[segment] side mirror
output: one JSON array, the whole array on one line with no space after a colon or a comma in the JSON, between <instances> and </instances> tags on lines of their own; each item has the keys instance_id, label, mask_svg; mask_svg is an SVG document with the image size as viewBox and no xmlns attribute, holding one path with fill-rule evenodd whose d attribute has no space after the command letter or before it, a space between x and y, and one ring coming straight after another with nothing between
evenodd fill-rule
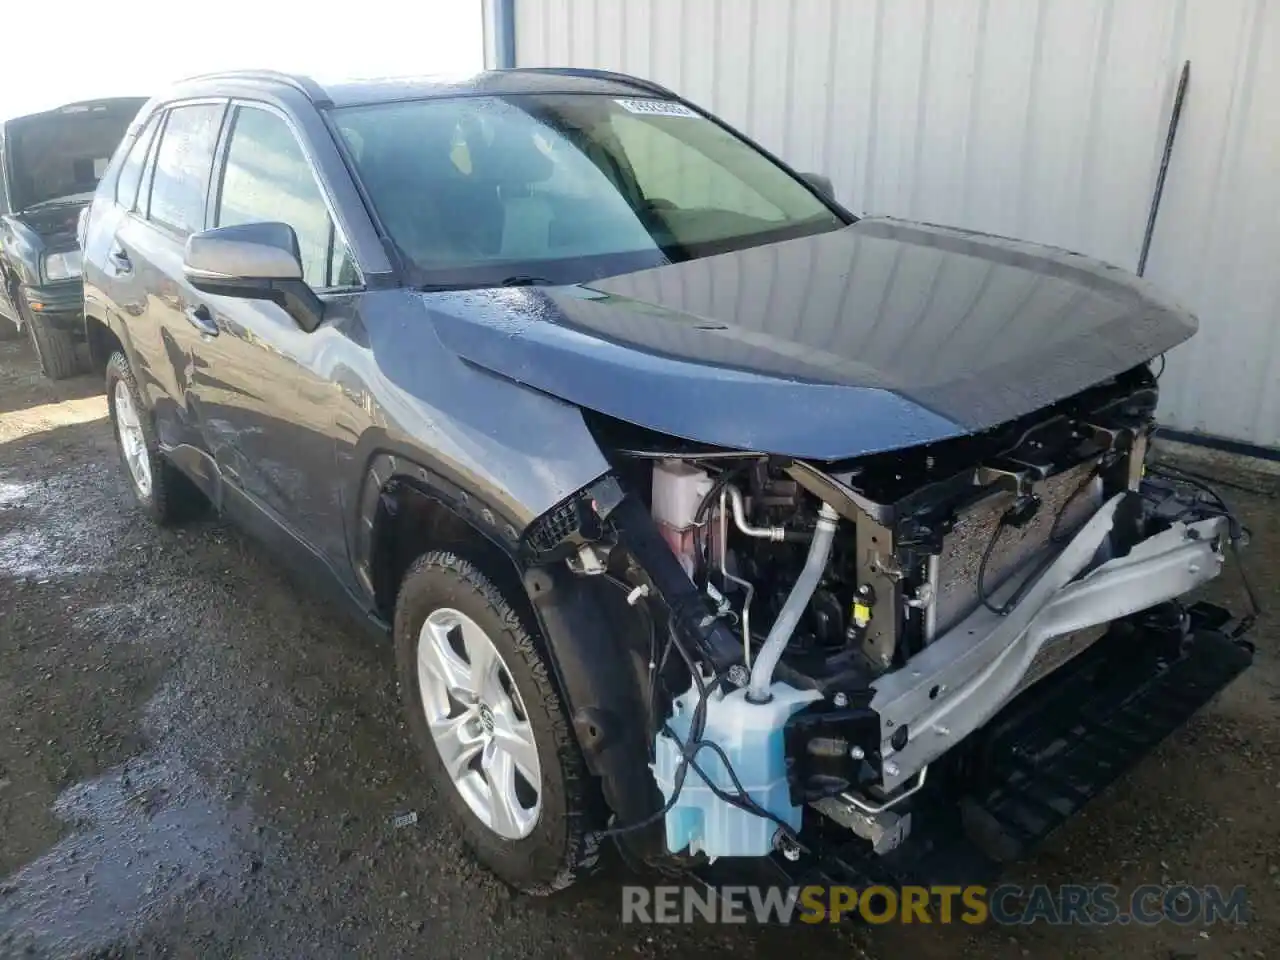
<instances>
[{"instance_id":1,"label":"side mirror","mask_svg":"<svg viewBox=\"0 0 1280 960\"><path fill-rule=\"evenodd\" d=\"M278 304L307 332L313 331L323 319L323 303L304 281L298 242L294 230L285 223L265 222L217 228L190 235L186 244L183 267L187 281L199 291L222 296L269 300Z\"/></svg>"},{"instance_id":2,"label":"side mirror","mask_svg":"<svg viewBox=\"0 0 1280 960\"><path fill-rule=\"evenodd\" d=\"M823 197L834 201L835 197L834 188L830 178L821 174L809 172L804 172L799 174L800 178L818 191Z\"/></svg>"}]
</instances>

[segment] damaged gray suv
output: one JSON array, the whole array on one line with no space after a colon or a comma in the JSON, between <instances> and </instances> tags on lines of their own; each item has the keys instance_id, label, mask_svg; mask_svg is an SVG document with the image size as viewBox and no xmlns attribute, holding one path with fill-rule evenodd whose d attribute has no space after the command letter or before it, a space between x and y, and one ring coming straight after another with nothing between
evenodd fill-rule
<instances>
[{"instance_id":1,"label":"damaged gray suv","mask_svg":"<svg viewBox=\"0 0 1280 960\"><path fill-rule=\"evenodd\" d=\"M160 523L207 503L261 537L394 639L407 718L437 795L482 863L529 892L560 888L594 865L606 840L632 862L719 876L882 882L974 878L1025 852L1249 665L1248 620L1182 597L1217 574L1244 533L1221 500L1175 474L1143 468L1158 392L1149 362L1193 334L1195 319L1138 278L1072 253L953 229L850 214L833 201L824 177L798 174L703 110L646 81L590 70L508 70L453 83L413 80L326 85L266 72L186 80L142 109L102 180L83 229L86 335L104 378L122 459L139 504Z\"/></svg>"}]
</instances>

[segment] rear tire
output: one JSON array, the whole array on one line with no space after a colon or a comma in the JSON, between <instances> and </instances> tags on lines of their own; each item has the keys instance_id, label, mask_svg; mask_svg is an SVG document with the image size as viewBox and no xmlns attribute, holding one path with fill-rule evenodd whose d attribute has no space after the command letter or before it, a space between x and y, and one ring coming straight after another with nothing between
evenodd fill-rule
<instances>
[{"instance_id":1,"label":"rear tire","mask_svg":"<svg viewBox=\"0 0 1280 960\"><path fill-rule=\"evenodd\" d=\"M43 373L49 380L63 380L83 372L83 367L77 352L77 345L69 333L51 326L41 317L30 309L20 290L17 295L17 308L22 316Z\"/></svg>"},{"instance_id":2,"label":"rear tire","mask_svg":"<svg viewBox=\"0 0 1280 960\"><path fill-rule=\"evenodd\" d=\"M596 866L599 856L598 837L593 828L594 790L538 638L498 587L473 564L449 552L431 552L414 563L403 580L396 608L394 631L399 681L410 730L434 784L467 846L484 866L510 885L531 894L547 894L566 887ZM462 723L470 709L476 716L474 724ZM450 751L454 762L447 766L443 752ZM438 683L445 673L458 682ZM503 769L510 788L501 791ZM513 735L521 738L515 749L510 746Z\"/></svg>"},{"instance_id":3,"label":"rear tire","mask_svg":"<svg viewBox=\"0 0 1280 960\"><path fill-rule=\"evenodd\" d=\"M110 418L122 464L138 504L159 526L172 524L198 514L208 502L196 486L161 454L155 432L131 368L123 352L117 350L107 361L105 381Z\"/></svg>"}]
</instances>

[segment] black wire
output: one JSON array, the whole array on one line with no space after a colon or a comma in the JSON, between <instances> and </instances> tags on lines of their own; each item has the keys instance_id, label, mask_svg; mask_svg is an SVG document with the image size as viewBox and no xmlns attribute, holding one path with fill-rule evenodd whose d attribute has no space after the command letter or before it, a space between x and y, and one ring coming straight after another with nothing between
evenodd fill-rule
<instances>
[{"instance_id":1,"label":"black wire","mask_svg":"<svg viewBox=\"0 0 1280 960\"><path fill-rule=\"evenodd\" d=\"M705 715L708 701L705 682L702 678L693 659L685 649L672 626L668 625L668 648L673 644L686 662L698 692L698 700L691 723L689 741L682 745L682 758L674 776L672 793L662 808L639 821L629 824L610 828L600 831L601 836L615 836L644 828L656 822L672 809L680 796L687 776L692 756L689 750L689 744L699 742L705 729Z\"/></svg>"},{"instance_id":2,"label":"black wire","mask_svg":"<svg viewBox=\"0 0 1280 960\"><path fill-rule=\"evenodd\" d=\"M681 761L673 781L673 789L671 795L660 809L640 820L630 824L607 828L599 832L601 836L615 836L635 831L651 825L661 819L674 808L684 787L690 766L698 774L717 798L730 805L776 823L789 839L802 849L806 849L792 827L783 820L756 802L744 788L725 751L717 743L701 738L705 728L705 716L708 699L708 687L701 675L695 662L676 635L675 630L670 630L663 656L663 663L673 644L685 661L694 682L699 698L691 724L688 738L683 744L669 724L663 722L662 731L681 747ZM709 748L718 755L736 791L736 796L716 784L696 762L696 755L702 748ZM717 676L712 683L713 688L721 681Z\"/></svg>"},{"instance_id":3,"label":"black wire","mask_svg":"<svg viewBox=\"0 0 1280 960\"><path fill-rule=\"evenodd\" d=\"M1174 482L1182 482L1194 487L1207 494L1213 499L1214 504L1228 520L1232 528L1229 542L1241 582L1250 604L1251 612L1247 618L1243 618L1238 633L1243 633L1264 611L1243 562L1239 547L1240 540L1249 534L1249 528L1239 521L1223 498L1210 484L1192 473L1168 464L1152 464L1147 467L1148 472ZM1189 507L1179 515L1179 519L1193 511L1195 507Z\"/></svg>"},{"instance_id":4,"label":"black wire","mask_svg":"<svg viewBox=\"0 0 1280 960\"><path fill-rule=\"evenodd\" d=\"M977 590L980 601L984 607L1000 616L1005 616L1008 612L1004 606L998 607L991 602L985 588L985 580L987 567L992 553L1006 524L1003 517L998 523L984 550L977 573Z\"/></svg>"},{"instance_id":5,"label":"black wire","mask_svg":"<svg viewBox=\"0 0 1280 960\"><path fill-rule=\"evenodd\" d=\"M1229 508L1221 496L1211 485L1198 477L1182 469L1165 464L1151 464L1146 467L1147 472L1171 480L1184 482L1201 490L1210 495L1218 506L1229 513Z\"/></svg>"},{"instance_id":6,"label":"black wire","mask_svg":"<svg viewBox=\"0 0 1280 960\"><path fill-rule=\"evenodd\" d=\"M724 802L773 822L800 848L807 851L792 827L779 817L757 803L743 787L724 750L713 741L700 740L691 745L695 752L704 747L710 749L719 756L737 792L737 796L730 794L712 782L703 770L691 759L692 767L703 779L714 794ZM670 727L664 729L670 734Z\"/></svg>"},{"instance_id":7,"label":"black wire","mask_svg":"<svg viewBox=\"0 0 1280 960\"><path fill-rule=\"evenodd\" d=\"M1183 476L1190 478L1195 478L1237 491L1257 496L1275 499L1278 492L1274 489L1268 489L1262 486L1243 483L1230 479L1218 477L1210 477L1190 471L1183 470Z\"/></svg>"},{"instance_id":8,"label":"black wire","mask_svg":"<svg viewBox=\"0 0 1280 960\"><path fill-rule=\"evenodd\" d=\"M985 587L986 571L995 546L1003 529L1007 526L1007 514L1002 516L984 550L979 566L977 578L977 588L980 601L984 607L1000 616L1007 616L1022 598L1026 591L1054 559L1052 555L1045 558L1028 574L1006 602L998 607L991 602ZM1101 460L1086 475L1064 502L1058 508L1049 532L1050 544L1061 542L1058 527L1069 506L1082 494L1099 474L1103 466Z\"/></svg>"},{"instance_id":9,"label":"black wire","mask_svg":"<svg viewBox=\"0 0 1280 960\"><path fill-rule=\"evenodd\" d=\"M1160 366L1158 371L1153 372L1154 381L1158 382L1163 374L1165 370L1167 363L1166 355L1162 353L1157 358L1160 362Z\"/></svg>"}]
</instances>

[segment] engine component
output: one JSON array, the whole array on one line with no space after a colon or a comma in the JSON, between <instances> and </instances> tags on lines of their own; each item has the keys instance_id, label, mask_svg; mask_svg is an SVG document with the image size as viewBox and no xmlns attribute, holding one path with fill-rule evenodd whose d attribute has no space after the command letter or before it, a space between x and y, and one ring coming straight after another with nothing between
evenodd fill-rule
<instances>
[{"instance_id":1,"label":"engine component","mask_svg":"<svg viewBox=\"0 0 1280 960\"><path fill-rule=\"evenodd\" d=\"M712 858L723 856L764 856L773 851L778 822L724 801L711 787L736 796L739 784L756 804L795 830L800 828L803 807L791 801L783 742L784 723L793 713L821 696L816 690L801 691L782 683L774 683L768 690L768 703L749 703L746 690L709 691L700 742L688 743L700 697L696 685L675 700L667 726L673 735L661 731L655 738L655 758L652 768L656 782L669 803L675 793L677 777L687 749L691 760L682 788L666 815L667 845L671 852L703 853ZM723 753L705 746L714 743Z\"/></svg>"},{"instance_id":2,"label":"engine component","mask_svg":"<svg viewBox=\"0 0 1280 960\"><path fill-rule=\"evenodd\" d=\"M823 502L805 564L765 641L753 666L747 695L752 703L762 704L768 701L775 668L827 567L839 517L833 507Z\"/></svg>"},{"instance_id":3,"label":"engine component","mask_svg":"<svg viewBox=\"0 0 1280 960\"><path fill-rule=\"evenodd\" d=\"M700 503L712 487L712 482L705 472L685 462L661 460L653 464L651 510L660 532L688 574L692 576L696 567L697 553L697 511Z\"/></svg>"}]
</instances>

